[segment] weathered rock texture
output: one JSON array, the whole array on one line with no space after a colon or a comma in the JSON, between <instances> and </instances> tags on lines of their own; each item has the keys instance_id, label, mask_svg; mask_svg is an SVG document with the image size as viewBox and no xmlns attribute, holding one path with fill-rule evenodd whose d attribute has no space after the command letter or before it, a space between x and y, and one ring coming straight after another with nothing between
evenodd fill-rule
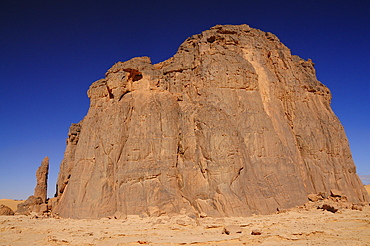
<instances>
[{"instance_id":1,"label":"weathered rock texture","mask_svg":"<svg viewBox=\"0 0 370 246\"><path fill-rule=\"evenodd\" d=\"M17 205L17 209L16 213L19 214L29 215L32 211L33 212L41 214L48 211L47 198L47 185L49 166L49 158L46 156L43 160L40 166L36 172L36 185L34 191L34 195L29 197L26 201Z\"/></svg>"},{"instance_id":2,"label":"weathered rock texture","mask_svg":"<svg viewBox=\"0 0 370 246\"><path fill-rule=\"evenodd\" d=\"M49 158L47 157L45 157L42 162L40 166L37 170L36 173L36 179L37 183L35 188L34 191L34 197L40 197L44 203L46 202L47 198L47 183L49 167Z\"/></svg>"},{"instance_id":3,"label":"weathered rock texture","mask_svg":"<svg viewBox=\"0 0 370 246\"><path fill-rule=\"evenodd\" d=\"M41 197L37 197L30 195L27 200L22 203L18 204L17 207L16 213L18 214L29 215L32 213L34 213L43 214L43 213L48 211L48 207L46 203L44 203Z\"/></svg>"},{"instance_id":4,"label":"weathered rock texture","mask_svg":"<svg viewBox=\"0 0 370 246\"><path fill-rule=\"evenodd\" d=\"M109 69L104 78L93 83L87 93L92 103L86 116L80 123L71 125L64 159L61 164L57 187L57 204L53 211L63 217L82 218L94 218L108 216L124 217L128 214L145 214L157 216L164 213L195 213L204 216L247 216L252 214L268 213L306 203L308 194L328 193L333 189L340 191L351 202L367 201L368 197L356 173L345 133L338 119L330 108L331 92L316 79L314 65L311 60L306 61L291 54L275 35L251 28L247 25L233 26L215 26L215 27L187 39L172 58L153 66L148 57L140 57L124 62L119 62Z\"/></svg>"},{"instance_id":5,"label":"weathered rock texture","mask_svg":"<svg viewBox=\"0 0 370 246\"><path fill-rule=\"evenodd\" d=\"M1 204L0 205L0 215L13 215L15 214L13 210L9 207L5 205Z\"/></svg>"}]
</instances>

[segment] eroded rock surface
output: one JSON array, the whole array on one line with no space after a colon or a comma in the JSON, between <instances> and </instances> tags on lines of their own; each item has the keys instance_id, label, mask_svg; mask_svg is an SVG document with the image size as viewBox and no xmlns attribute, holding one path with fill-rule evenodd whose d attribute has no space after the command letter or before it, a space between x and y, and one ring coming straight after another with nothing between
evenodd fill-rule
<instances>
[{"instance_id":1,"label":"eroded rock surface","mask_svg":"<svg viewBox=\"0 0 370 246\"><path fill-rule=\"evenodd\" d=\"M5 205L1 204L0 205L0 215L13 215L15 214L13 210L9 207Z\"/></svg>"},{"instance_id":2,"label":"eroded rock surface","mask_svg":"<svg viewBox=\"0 0 370 246\"><path fill-rule=\"evenodd\" d=\"M18 204L17 207L16 213L19 214L29 215L32 212L36 213L41 214L48 211L47 190L47 185L49 166L49 158L46 156L42 161L41 165L39 167L36 172L36 185L34 191L34 195L29 196L27 200L22 203Z\"/></svg>"},{"instance_id":3,"label":"eroded rock surface","mask_svg":"<svg viewBox=\"0 0 370 246\"><path fill-rule=\"evenodd\" d=\"M88 94L91 102L89 111L81 123L71 125L64 159L61 165L57 186L57 201L53 211L63 217L82 218L93 218L111 216L124 217L130 214L153 215L182 213L211 216L245 216L270 213L306 203L308 194L330 193L331 189L339 191L354 203L368 201L368 196L357 175L343 128L330 106L331 94L328 88L317 80L313 63L292 55L289 49L281 43L275 35L251 28L247 25L233 26L217 26L187 39L172 58L158 64L153 65L148 57L140 57L124 62L119 62L109 69L105 76L91 85Z\"/></svg>"},{"instance_id":4,"label":"eroded rock surface","mask_svg":"<svg viewBox=\"0 0 370 246\"><path fill-rule=\"evenodd\" d=\"M45 203L47 199L47 185L49 166L49 158L47 157L45 157L42 162L39 168L37 169L36 174L36 179L37 183L34 192L34 197L39 197L42 199L43 203Z\"/></svg>"}]
</instances>

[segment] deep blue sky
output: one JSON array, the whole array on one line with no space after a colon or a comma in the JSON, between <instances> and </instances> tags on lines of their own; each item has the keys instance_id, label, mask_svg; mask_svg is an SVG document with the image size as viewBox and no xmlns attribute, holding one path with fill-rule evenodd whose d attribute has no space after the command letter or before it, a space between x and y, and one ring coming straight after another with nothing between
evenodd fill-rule
<instances>
[{"instance_id":1,"label":"deep blue sky","mask_svg":"<svg viewBox=\"0 0 370 246\"><path fill-rule=\"evenodd\" d=\"M36 170L45 156L50 157L49 197L54 194L57 175L64 151L69 125L81 120L87 112L89 104L86 92L91 83L103 77L106 71L117 61L124 61L137 56L150 56L154 64L174 56L179 45L188 37L218 24L243 24L276 34L284 44L290 48L293 54L313 59L319 80L330 88L333 94L332 107L344 126L349 139L352 152L359 175L370 175L370 64L369 60L370 24L370 1L342 1L338 0L304 1L266 1L260 0L228 1L174 1L123 1L97 0L93 1L67 0L0 0L0 9L0 198L24 199L33 194Z\"/></svg>"}]
</instances>

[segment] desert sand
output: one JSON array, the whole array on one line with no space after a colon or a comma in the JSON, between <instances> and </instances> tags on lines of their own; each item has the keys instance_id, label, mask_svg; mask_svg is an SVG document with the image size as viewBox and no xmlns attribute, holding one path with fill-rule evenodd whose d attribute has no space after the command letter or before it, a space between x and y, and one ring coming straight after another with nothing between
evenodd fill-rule
<instances>
[{"instance_id":1,"label":"desert sand","mask_svg":"<svg viewBox=\"0 0 370 246\"><path fill-rule=\"evenodd\" d=\"M92 220L86 219L78 220L74 219L48 218L21 215L11 216L0 216L0 245L86 245L173 245L337 245L340 241L340 245L370 245L370 206L366 206L361 210L341 209L335 213L318 209L312 209L296 208L270 215L257 215L250 217L213 218L196 218L183 214L171 218L167 216L153 217L130 216L126 219L105 218ZM12 207L21 201L1 199L0 203ZM369 191L370 185L364 187Z\"/></svg>"},{"instance_id":2,"label":"desert sand","mask_svg":"<svg viewBox=\"0 0 370 246\"><path fill-rule=\"evenodd\" d=\"M19 215L15 216L0 216L0 245L112 245L236 245L337 245L340 241L340 245L370 245L370 207L366 206L362 211L346 209L341 210L335 213L318 209L307 210L298 208L272 215L261 215L249 217L217 218L203 218L193 219L186 215L181 215L174 217L162 216L154 218L142 218L138 216L130 216L124 220L106 218L95 220L81 219L83 220L48 218L38 218L34 216Z\"/></svg>"}]
</instances>

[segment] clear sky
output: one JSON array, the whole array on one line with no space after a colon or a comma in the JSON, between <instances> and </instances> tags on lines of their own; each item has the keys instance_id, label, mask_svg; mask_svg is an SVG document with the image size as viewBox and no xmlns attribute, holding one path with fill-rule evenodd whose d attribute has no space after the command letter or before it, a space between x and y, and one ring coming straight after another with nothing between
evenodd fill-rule
<instances>
[{"instance_id":1,"label":"clear sky","mask_svg":"<svg viewBox=\"0 0 370 246\"><path fill-rule=\"evenodd\" d=\"M343 124L349 140L359 175L370 175L370 46L370 1L313 0L309 1L264 0L188 1L94 0L0 0L0 166L0 198L25 199L32 194L36 182L35 172L44 157L50 156L49 197L53 197L59 167L65 148L65 142L70 124L79 122L87 113L89 102L86 92L91 83L103 77L106 71L115 63L139 56L149 56L155 64L174 55L179 45L188 37L218 24L243 24L276 34L293 53L305 59L311 58L315 64L318 79L330 89L333 95L332 108Z\"/></svg>"}]
</instances>

